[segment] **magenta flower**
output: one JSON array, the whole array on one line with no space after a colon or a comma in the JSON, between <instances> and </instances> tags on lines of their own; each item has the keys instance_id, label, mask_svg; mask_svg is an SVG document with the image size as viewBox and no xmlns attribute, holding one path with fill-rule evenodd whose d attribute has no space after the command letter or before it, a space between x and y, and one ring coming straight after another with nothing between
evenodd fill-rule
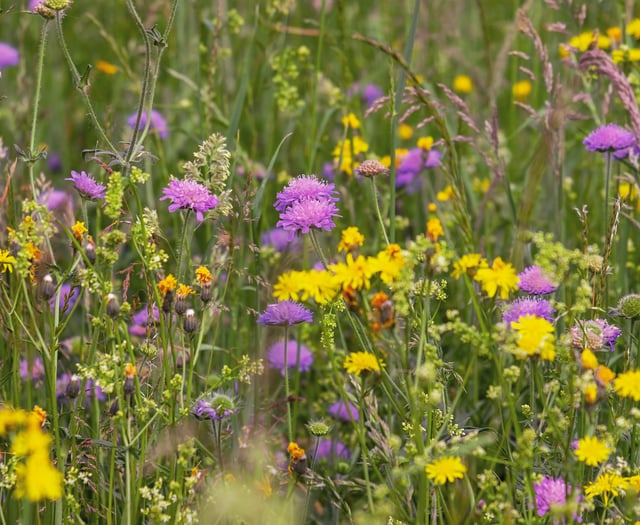
<instances>
[{"instance_id":1,"label":"magenta flower","mask_svg":"<svg viewBox=\"0 0 640 525\"><path fill-rule=\"evenodd\" d=\"M79 296L80 287L76 286L72 287L69 283L63 283L60 288L60 292L58 306L60 313L68 313L73 307ZM50 300L50 308L52 312L55 311L57 291Z\"/></svg>"},{"instance_id":2,"label":"magenta flower","mask_svg":"<svg viewBox=\"0 0 640 525\"><path fill-rule=\"evenodd\" d=\"M552 505L564 506L567 502L567 492L572 495L573 488L569 486L567 491L567 486L565 482L562 478L555 478L544 476L539 483L534 483L534 487L537 511L538 516L542 517L550 511ZM574 513L573 520L581 524L582 519Z\"/></svg>"},{"instance_id":3,"label":"magenta flower","mask_svg":"<svg viewBox=\"0 0 640 525\"><path fill-rule=\"evenodd\" d=\"M346 402L339 400L329 406L328 413L335 418L348 422L352 421L357 422L359 421L359 410L354 404L350 402Z\"/></svg>"},{"instance_id":4,"label":"magenta flower","mask_svg":"<svg viewBox=\"0 0 640 525\"><path fill-rule=\"evenodd\" d=\"M158 133L158 136L162 139L167 139L169 132L167 122L160 112L154 109L150 113L150 124L149 129ZM128 117L127 121L128 127L134 128L136 123L137 113L134 113ZM138 129L144 129L147 121L147 112L142 112Z\"/></svg>"},{"instance_id":5,"label":"magenta flower","mask_svg":"<svg viewBox=\"0 0 640 525\"><path fill-rule=\"evenodd\" d=\"M319 459L322 458L330 459L334 458L339 459L349 460L351 453L345 444L341 441L337 440L324 439L319 442L315 451L315 457Z\"/></svg>"},{"instance_id":6,"label":"magenta flower","mask_svg":"<svg viewBox=\"0 0 640 525\"><path fill-rule=\"evenodd\" d=\"M17 49L10 45L4 42L0 42L0 71L5 68L10 67L17 66L19 62L19 53Z\"/></svg>"},{"instance_id":7,"label":"magenta flower","mask_svg":"<svg viewBox=\"0 0 640 525\"><path fill-rule=\"evenodd\" d=\"M149 305L146 305L133 315L131 320L131 324L129 327L129 334L140 337L145 337L148 331L152 331L154 326L160 319L158 306L154 305L151 307L151 313Z\"/></svg>"},{"instance_id":8,"label":"magenta flower","mask_svg":"<svg viewBox=\"0 0 640 525\"><path fill-rule=\"evenodd\" d=\"M22 379L28 381L32 381L36 382L43 378L45 374L44 363L40 357L35 357L32 362L30 367L28 359L23 359L20 361L19 374Z\"/></svg>"},{"instance_id":9,"label":"magenta flower","mask_svg":"<svg viewBox=\"0 0 640 525\"><path fill-rule=\"evenodd\" d=\"M584 146L588 151L595 152L616 152L624 149L628 155L629 148L633 147L636 143L635 135L632 132L612 123L601 126L592 131L583 141Z\"/></svg>"},{"instance_id":10,"label":"magenta flower","mask_svg":"<svg viewBox=\"0 0 640 525\"><path fill-rule=\"evenodd\" d=\"M300 239L291 239L288 232L279 228L274 228L263 233L261 237L261 245L271 247L277 252L297 251L301 246Z\"/></svg>"},{"instance_id":11,"label":"magenta flower","mask_svg":"<svg viewBox=\"0 0 640 525\"><path fill-rule=\"evenodd\" d=\"M83 171L79 173L72 170L71 173L71 178L66 178L65 180L71 181L75 184L76 189L81 195L83 197L90 200L101 199L105 199L106 186L97 183L93 178Z\"/></svg>"},{"instance_id":12,"label":"magenta flower","mask_svg":"<svg viewBox=\"0 0 640 525\"><path fill-rule=\"evenodd\" d=\"M281 302L268 305L265 312L258 317L257 322L263 326L270 325L286 326L298 324L304 322L312 322L313 320L311 311L298 303L291 301L283 301Z\"/></svg>"},{"instance_id":13,"label":"magenta flower","mask_svg":"<svg viewBox=\"0 0 640 525\"><path fill-rule=\"evenodd\" d=\"M517 322L519 318L528 315L532 315L552 321L555 310L547 300L538 298L520 298L511 303L503 313L503 320L509 327L513 322Z\"/></svg>"},{"instance_id":14,"label":"magenta flower","mask_svg":"<svg viewBox=\"0 0 640 525\"><path fill-rule=\"evenodd\" d=\"M30 0L29 3L28 7L30 11L35 11L35 10L40 4L44 3L44 0Z\"/></svg>"},{"instance_id":15,"label":"magenta flower","mask_svg":"<svg viewBox=\"0 0 640 525\"><path fill-rule=\"evenodd\" d=\"M335 184L320 180L314 175L309 176L305 175L300 175L290 181L282 191L277 194L276 202L274 204L275 209L280 212L284 211L288 207L302 200L309 199L313 199L322 200L335 203L339 200L335 188Z\"/></svg>"},{"instance_id":16,"label":"magenta flower","mask_svg":"<svg viewBox=\"0 0 640 525\"><path fill-rule=\"evenodd\" d=\"M203 213L215 208L219 203L218 197L213 194L203 185L195 181L189 180L180 180L174 179L169 182L169 186L163 189L163 196L158 200L164 200L169 199L172 201L168 208L169 212L174 212L180 209L189 209L195 211L198 222L202 222L205 219Z\"/></svg>"},{"instance_id":17,"label":"magenta flower","mask_svg":"<svg viewBox=\"0 0 640 525\"><path fill-rule=\"evenodd\" d=\"M327 200L321 200L313 198L306 198L296 202L280 214L280 219L276 226L290 232L290 238L294 234L298 232L305 234L309 232L312 228L329 231L336 226L332 218L338 215L338 210L334 202Z\"/></svg>"},{"instance_id":18,"label":"magenta flower","mask_svg":"<svg viewBox=\"0 0 640 525\"><path fill-rule=\"evenodd\" d=\"M268 350L266 356L271 367L279 369L282 375L285 376L285 366L292 369L297 367L300 372L304 372L308 371L313 363L313 355L309 348L293 339L289 339L287 343L286 365L285 365L284 340L274 343Z\"/></svg>"},{"instance_id":19,"label":"magenta flower","mask_svg":"<svg viewBox=\"0 0 640 525\"><path fill-rule=\"evenodd\" d=\"M232 415L236 412L231 399L223 395L215 395L211 400L201 399L197 402L191 412L196 418L203 420L220 421Z\"/></svg>"},{"instance_id":20,"label":"magenta flower","mask_svg":"<svg viewBox=\"0 0 640 525\"><path fill-rule=\"evenodd\" d=\"M519 289L533 295L543 295L551 293L555 291L557 287L544 273L540 267L534 265L525 269L518 275L519 279Z\"/></svg>"},{"instance_id":21,"label":"magenta flower","mask_svg":"<svg viewBox=\"0 0 640 525\"><path fill-rule=\"evenodd\" d=\"M421 148L413 148L407 152L397 169L396 182L396 187L401 188L406 187L408 192L412 193L418 190L420 186L420 180L419 176L423 170L440 166L442 153L434 149L427 151Z\"/></svg>"}]
</instances>

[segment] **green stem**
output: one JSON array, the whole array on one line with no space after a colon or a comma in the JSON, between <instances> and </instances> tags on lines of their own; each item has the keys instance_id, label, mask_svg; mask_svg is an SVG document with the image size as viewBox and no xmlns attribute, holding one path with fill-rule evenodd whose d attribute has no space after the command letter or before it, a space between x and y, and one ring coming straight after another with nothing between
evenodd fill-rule
<instances>
[{"instance_id":1,"label":"green stem","mask_svg":"<svg viewBox=\"0 0 640 525\"><path fill-rule=\"evenodd\" d=\"M287 409L287 417L288 439L289 443L293 442L294 439L291 409L290 397L289 380L288 351L288 332L289 326L284 324L284 369L285 391L285 401Z\"/></svg>"},{"instance_id":2,"label":"green stem","mask_svg":"<svg viewBox=\"0 0 640 525\"><path fill-rule=\"evenodd\" d=\"M383 219L381 213L378 200L375 179L375 177L370 177L371 187L372 191L372 195L374 206L381 230L385 240L385 244L389 245L389 239L387 235Z\"/></svg>"}]
</instances>

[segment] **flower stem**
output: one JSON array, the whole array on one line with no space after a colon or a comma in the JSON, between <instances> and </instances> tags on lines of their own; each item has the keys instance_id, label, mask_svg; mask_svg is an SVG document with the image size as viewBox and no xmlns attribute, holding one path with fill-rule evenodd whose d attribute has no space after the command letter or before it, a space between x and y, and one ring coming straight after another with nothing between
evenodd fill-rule
<instances>
[{"instance_id":1,"label":"flower stem","mask_svg":"<svg viewBox=\"0 0 640 525\"><path fill-rule=\"evenodd\" d=\"M377 191L375 181L375 177L369 177L370 179L374 206L381 230L385 240L385 244L389 245L389 239L387 235L383 219L381 213L380 209L377 195Z\"/></svg>"},{"instance_id":2,"label":"flower stem","mask_svg":"<svg viewBox=\"0 0 640 525\"><path fill-rule=\"evenodd\" d=\"M288 355L288 332L289 326L284 324L284 366L285 388L285 398L287 413L288 443L293 442L293 429L291 409L290 399L289 378Z\"/></svg>"}]
</instances>

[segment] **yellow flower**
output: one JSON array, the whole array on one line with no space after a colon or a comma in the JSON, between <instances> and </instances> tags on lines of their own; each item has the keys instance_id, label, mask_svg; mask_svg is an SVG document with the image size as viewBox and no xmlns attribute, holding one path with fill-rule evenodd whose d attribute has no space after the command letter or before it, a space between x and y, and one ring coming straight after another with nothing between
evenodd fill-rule
<instances>
[{"instance_id":1,"label":"yellow flower","mask_svg":"<svg viewBox=\"0 0 640 525\"><path fill-rule=\"evenodd\" d=\"M163 296L170 292L174 291L177 286L177 281L175 277L171 274L169 274L163 279L158 283L158 287Z\"/></svg>"},{"instance_id":2,"label":"yellow flower","mask_svg":"<svg viewBox=\"0 0 640 525\"><path fill-rule=\"evenodd\" d=\"M467 75L457 75L453 81L453 90L458 93L463 94L467 94L473 91L473 82L471 78Z\"/></svg>"},{"instance_id":3,"label":"yellow flower","mask_svg":"<svg viewBox=\"0 0 640 525\"><path fill-rule=\"evenodd\" d=\"M388 284L394 282L397 278L401 270L406 264L406 260L399 245L395 244L390 244L375 257L370 259L370 263L373 273L379 273L380 278L383 282Z\"/></svg>"},{"instance_id":4,"label":"yellow flower","mask_svg":"<svg viewBox=\"0 0 640 525\"><path fill-rule=\"evenodd\" d=\"M589 370L594 370L598 367L598 363L597 358L593 352L589 349L585 349L581 355L581 363L583 368Z\"/></svg>"},{"instance_id":5,"label":"yellow flower","mask_svg":"<svg viewBox=\"0 0 640 525\"><path fill-rule=\"evenodd\" d=\"M0 437L6 434L27 423L28 417L28 413L21 409L15 409L8 407L2 407L0 404Z\"/></svg>"},{"instance_id":6,"label":"yellow flower","mask_svg":"<svg viewBox=\"0 0 640 525\"><path fill-rule=\"evenodd\" d=\"M374 272L370 263L369 257L366 259L361 255L354 259L352 254L348 252L345 263L340 263L329 265L329 269L334 273L336 281L340 284L343 290L349 289L358 290L370 287L370 279Z\"/></svg>"},{"instance_id":7,"label":"yellow flower","mask_svg":"<svg viewBox=\"0 0 640 525\"><path fill-rule=\"evenodd\" d=\"M349 175L353 175L353 171L359 164L355 158L359 155L368 151L369 147L367 143L359 136L354 136L352 139L348 138L342 141L338 142L332 153L334 159L336 163L339 163L338 168L340 171Z\"/></svg>"},{"instance_id":8,"label":"yellow flower","mask_svg":"<svg viewBox=\"0 0 640 525\"><path fill-rule=\"evenodd\" d=\"M616 374L610 369L603 365L599 365L594 371L594 376L598 382L607 387L616 376Z\"/></svg>"},{"instance_id":9,"label":"yellow flower","mask_svg":"<svg viewBox=\"0 0 640 525\"><path fill-rule=\"evenodd\" d=\"M11 273L13 271L13 267L17 262L15 258L10 254L8 250L0 250L0 272L7 272Z\"/></svg>"},{"instance_id":10,"label":"yellow flower","mask_svg":"<svg viewBox=\"0 0 640 525\"><path fill-rule=\"evenodd\" d=\"M72 227L72 232L75 238L79 241L83 238L84 234L88 231L84 222L80 221L76 221L76 222Z\"/></svg>"},{"instance_id":11,"label":"yellow flower","mask_svg":"<svg viewBox=\"0 0 640 525\"><path fill-rule=\"evenodd\" d=\"M336 282L334 275L330 272L326 270L318 271L314 270L304 272L300 272L300 285L301 300L306 301L310 296L317 304L325 304L333 300L338 294L341 288L340 284Z\"/></svg>"},{"instance_id":12,"label":"yellow flower","mask_svg":"<svg viewBox=\"0 0 640 525\"><path fill-rule=\"evenodd\" d=\"M342 231L341 236L341 240L338 246L338 251L341 252L342 251L349 252L354 250L358 247L363 245L365 239L357 227L348 227Z\"/></svg>"},{"instance_id":13,"label":"yellow flower","mask_svg":"<svg viewBox=\"0 0 640 525\"><path fill-rule=\"evenodd\" d=\"M523 316L519 317L518 321L511 323L511 327L517 332L517 349L522 353L515 356L523 359L529 356L539 355L543 360L553 360L556 353L554 343L554 330L553 326L550 322L543 318L528 314Z\"/></svg>"},{"instance_id":14,"label":"yellow flower","mask_svg":"<svg viewBox=\"0 0 640 525\"><path fill-rule=\"evenodd\" d=\"M425 151L430 151L433 145L434 141L433 137L429 136L423 136L425 137L420 137L417 142L417 147Z\"/></svg>"},{"instance_id":15,"label":"yellow flower","mask_svg":"<svg viewBox=\"0 0 640 525\"><path fill-rule=\"evenodd\" d=\"M103 60L98 60L96 64L96 68L100 71L106 74L110 75L114 75L118 71L118 67L111 63Z\"/></svg>"},{"instance_id":16,"label":"yellow flower","mask_svg":"<svg viewBox=\"0 0 640 525\"><path fill-rule=\"evenodd\" d=\"M380 359L377 358L374 354L367 352L351 352L345 359L343 366L349 374L353 374L358 376L363 372L370 371L378 373L385 367L385 363Z\"/></svg>"},{"instance_id":17,"label":"yellow flower","mask_svg":"<svg viewBox=\"0 0 640 525\"><path fill-rule=\"evenodd\" d=\"M436 242L440 236L444 235L444 231L441 223L438 218L432 218L428 220L426 226L427 236L431 241Z\"/></svg>"},{"instance_id":18,"label":"yellow flower","mask_svg":"<svg viewBox=\"0 0 640 525\"><path fill-rule=\"evenodd\" d=\"M24 462L16 465L15 469L16 477L15 496L18 498L25 498L31 501L36 502L46 499L52 500L56 500L62 497L63 475L52 464L47 453L40 452L29 456Z\"/></svg>"},{"instance_id":19,"label":"yellow flower","mask_svg":"<svg viewBox=\"0 0 640 525\"><path fill-rule=\"evenodd\" d=\"M444 190L437 192L436 197L438 201L446 202L452 198L453 198L454 194L453 187L449 185L444 188Z\"/></svg>"},{"instance_id":20,"label":"yellow flower","mask_svg":"<svg viewBox=\"0 0 640 525\"><path fill-rule=\"evenodd\" d=\"M14 438L10 449L11 453L19 457L25 457L37 453L47 453L51 442L51 436L40 429L40 427L33 428L28 428L17 433Z\"/></svg>"},{"instance_id":21,"label":"yellow flower","mask_svg":"<svg viewBox=\"0 0 640 525\"><path fill-rule=\"evenodd\" d=\"M195 271L196 279L197 283L203 286L210 285L212 281L212 275L208 268L203 266L199 266Z\"/></svg>"},{"instance_id":22,"label":"yellow flower","mask_svg":"<svg viewBox=\"0 0 640 525\"><path fill-rule=\"evenodd\" d=\"M586 465L595 467L607 460L611 453L611 451L607 444L595 437L588 436L579 440L577 445L574 451L578 460L584 462Z\"/></svg>"},{"instance_id":23,"label":"yellow flower","mask_svg":"<svg viewBox=\"0 0 640 525\"><path fill-rule=\"evenodd\" d=\"M606 31L607 36L612 40L618 43L621 42L622 38L622 31L620 27L618 26L612 26L614 27L609 27Z\"/></svg>"},{"instance_id":24,"label":"yellow flower","mask_svg":"<svg viewBox=\"0 0 640 525\"><path fill-rule=\"evenodd\" d=\"M125 364L124 374L126 378L132 378L136 376L137 375L137 371L135 365L129 362Z\"/></svg>"},{"instance_id":25,"label":"yellow flower","mask_svg":"<svg viewBox=\"0 0 640 525\"><path fill-rule=\"evenodd\" d=\"M627 25L626 30L627 35L629 35L636 39L636 40L640 39L640 18L636 18L632 20L631 20L629 24Z\"/></svg>"},{"instance_id":26,"label":"yellow flower","mask_svg":"<svg viewBox=\"0 0 640 525\"><path fill-rule=\"evenodd\" d=\"M624 372L618 375L614 382L614 390L622 397L627 397L631 398L635 401L640 401L640 369L637 370Z\"/></svg>"},{"instance_id":27,"label":"yellow flower","mask_svg":"<svg viewBox=\"0 0 640 525\"><path fill-rule=\"evenodd\" d=\"M625 62L636 62L640 61L640 49L636 48L625 48L623 49L617 49L612 51L611 55L612 59L615 64L619 64Z\"/></svg>"},{"instance_id":28,"label":"yellow flower","mask_svg":"<svg viewBox=\"0 0 640 525\"><path fill-rule=\"evenodd\" d=\"M530 81L526 80L521 81L517 82L512 86L512 92L515 99L522 102L528 98L531 93L532 89L532 85Z\"/></svg>"},{"instance_id":29,"label":"yellow flower","mask_svg":"<svg viewBox=\"0 0 640 525\"><path fill-rule=\"evenodd\" d=\"M561 44L559 50L561 57L566 58L575 50L582 52L586 51L590 48L592 44L597 42L597 47L601 49L608 49L611 45L611 39L603 35L599 35L594 31L585 31L578 35L571 38L567 44Z\"/></svg>"},{"instance_id":30,"label":"yellow flower","mask_svg":"<svg viewBox=\"0 0 640 525\"><path fill-rule=\"evenodd\" d=\"M436 460L426 465L425 469L428 478L433 480L436 485L442 485L453 482L457 479L462 479L467 471L466 467L462 462L461 458L452 456L448 456Z\"/></svg>"},{"instance_id":31,"label":"yellow flower","mask_svg":"<svg viewBox=\"0 0 640 525\"><path fill-rule=\"evenodd\" d=\"M413 128L410 126L404 123L402 123L398 128L398 136L403 140L408 140L412 138L413 134Z\"/></svg>"},{"instance_id":32,"label":"yellow flower","mask_svg":"<svg viewBox=\"0 0 640 525\"><path fill-rule=\"evenodd\" d=\"M362 126L359 120L353 113L350 113L348 114L342 118L342 123L345 127L353 129L358 129Z\"/></svg>"},{"instance_id":33,"label":"yellow flower","mask_svg":"<svg viewBox=\"0 0 640 525\"><path fill-rule=\"evenodd\" d=\"M473 182L473 189L478 192L482 194L486 193L489 189L491 185L489 178L482 178L474 177Z\"/></svg>"},{"instance_id":34,"label":"yellow flower","mask_svg":"<svg viewBox=\"0 0 640 525\"><path fill-rule=\"evenodd\" d=\"M632 185L628 182L621 182L618 189L618 194L621 199L635 201L638 197L638 190L635 184Z\"/></svg>"},{"instance_id":35,"label":"yellow flower","mask_svg":"<svg viewBox=\"0 0 640 525\"><path fill-rule=\"evenodd\" d=\"M299 301L299 294L303 286L304 281L303 277L304 273L299 271L294 270L281 274L278 278L276 283L274 286L273 296L279 301L284 301L288 300Z\"/></svg>"},{"instance_id":36,"label":"yellow flower","mask_svg":"<svg viewBox=\"0 0 640 525\"><path fill-rule=\"evenodd\" d=\"M179 300L183 300L190 295L195 294L195 290L191 287L187 285L183 284L180 284L176 293L176 298Z\"/></svg>"},{"instance_id":37,"label":"yellow flower","mask_svg":"<svg viewBox=\"0 0 640 525\"><path fill-rule=\"evenodd\" d=\"M470 276L474 276L478 268L487 268L489 263L478 253L464 254L459 260L453 263L453 269L452 276L457 279L466 273Z\"/></svg>"},{"instance_id":38,"label":"yellow flower","mask_svg":"<svg viewBox=\"0 0 640 525\"><path fill-rule=\"evenodd\" d=\"M490 298L494 297L499 289L501 299L508 299L510 292L517 290L519 279L514 268L510 263L506 263L498 256L493 262L491 268L479 268L476 273L474 279L480 282L483 289Z\"/></svg>"},{"instance_id":39,"label":"yellow flower","mask_svg":"<svg viewBox=\"0 0 640 525\"><path fill-rule=\"evenodd\" d=\"M625 478L614 472L606 472L601 474L591 483L585 487L585 494L588 500L592 499L596 496L602 495L605 506L608 506L609 495L615 497L619 495L621 490L628 489L629 483Z\"/></svg>"},{"instance_id":40,"label":"yellow flower","mask_svg":"<svg viewBox=\"0 0 640 525\"><path fill-rule=\"evenodd\" d=\"M597 387L598 386L593 383L589 383L584 389L585 402L588 404L594 404L597 400Z\"/></svg>"},{"instance_id":41,"label":"yellow flower","mask_svg":"<svg viewBox=\"0 0 640 525\"><path fill-rule=\"evenodd\" d=\"M47 412L39 406L35 405L32 412L32 415L35 416L34 420L37 420L37 424L33 425L38 427L39 428L43 427L46 421L47 417Z\"/></svg>"}]
</instances>

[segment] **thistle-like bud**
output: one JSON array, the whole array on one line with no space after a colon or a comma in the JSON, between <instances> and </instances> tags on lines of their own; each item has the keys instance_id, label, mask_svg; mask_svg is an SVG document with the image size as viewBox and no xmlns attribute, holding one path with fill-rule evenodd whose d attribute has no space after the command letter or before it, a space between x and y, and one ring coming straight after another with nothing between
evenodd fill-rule
<instances>
[{"instance_id":1,"label":"thistle-like bud","mask_svg":"<svg viewBox=\"0 0 640 525\"><path fill-rule=\"evenodd\" d=\"M363 161L356 169L355 168L356 173L362 176L369 177L374 177L380 175L386 174L388 170L384 165L377 160L373 159Z\"/></svg>"},{"instance_id":2,"label":"thistle-like bud","mask_svg":"<svg viewBox=\"0 0 640 525\"><path fill-rule=\"evenodd\" d=\"M46 274L42 279L41 284L41 293L44 300L50 300L53 296L55 292L55 284L53 278L50 274Z\"/></svg>"},{"instance_id":3,"label":"thistle-like bud","mask_svg":"<svg viewBox=\"0 0 640 525\"><path fill-rule=\"evenodd\" d=\"M110 292L107 296L106 314L111 318L114 319L118 317L120 313L120 306L115 295Z\"/></svg>"},{"instance_id":4,"label":"thistle-like bud","mask_svg":"<svg viewBox=\"0 0 640 525\"><path fill-rule=\"evenodd\" d=\"M317 421L309 421L306 426L311 435L318 437L327 435L330 429L329 425L323 420L319 420Z\"/></svg>"},{"instance_id":5,"label":"thistle-like bud","mask_svg":"<svg viewBox=\"0 0 640 525\"><path fill-rule=\"evenodd\" d=\"M196 331L198 326L198 322L195 315L195 311L190 308L185 311L183 322L183 328L186 333L192 333Z\"/></svg>"},{"instance_id":6,"label":"thistle-like bud","mask_svg":"<svg viewBox=\"0 0 640 525\"><path fill-rule=\"evenodd\" d=\"M81 383L79 377L74 373L70 378L65 391L66 396L70 399L75 399L79 395Z\"/></svg>"},{"instance_id":7,"label":"thistle-like bud","mask_svg":"<svg viewBox=\"0 0 640 525\"><path fill-rule=\"evenodd\" d=\"M630 294L621 298L617 306L614 311L615 314L623 317L631 319L640 318L640 294Z\"/></svg>"}]
</instances>

